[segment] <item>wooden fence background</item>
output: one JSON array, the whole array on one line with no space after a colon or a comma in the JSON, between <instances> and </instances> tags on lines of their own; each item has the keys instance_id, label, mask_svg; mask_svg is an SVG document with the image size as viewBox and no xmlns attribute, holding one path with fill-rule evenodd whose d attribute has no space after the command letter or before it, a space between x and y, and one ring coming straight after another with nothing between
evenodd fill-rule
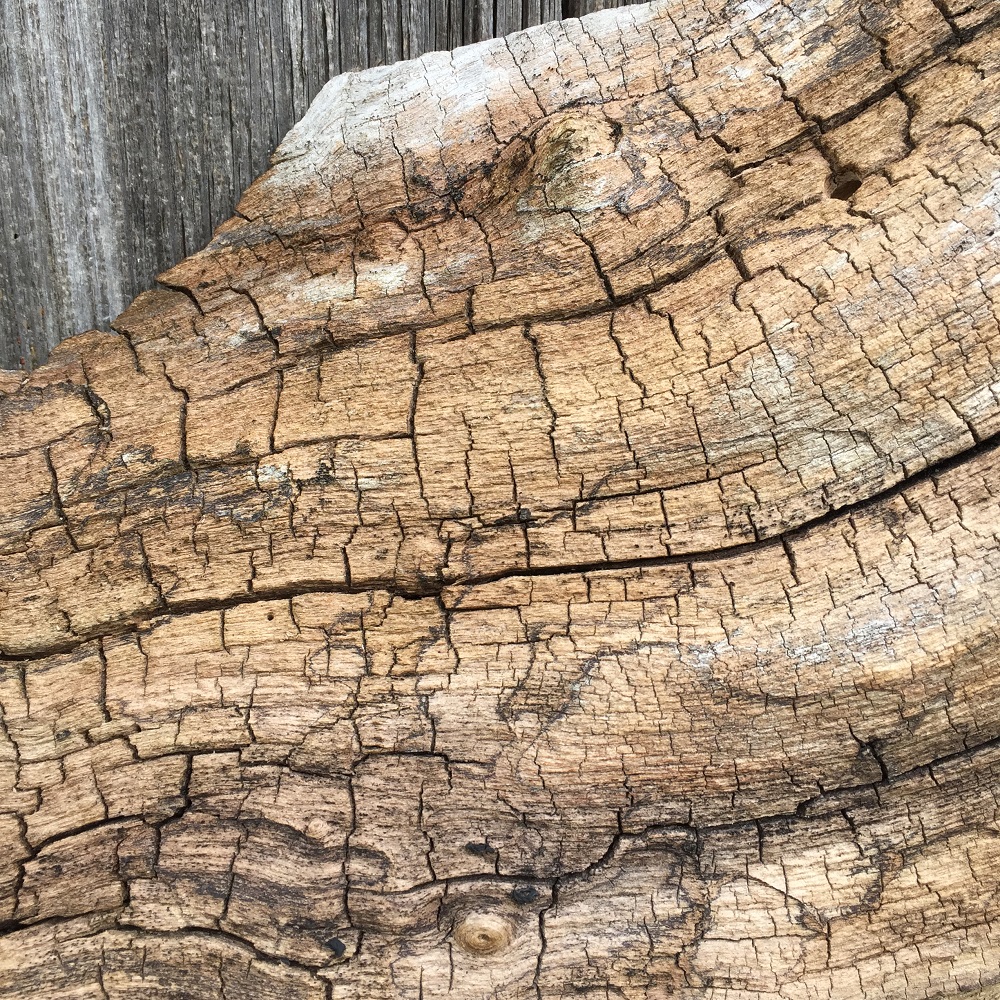
<instances>
[{"instance_id":1,"label":"wooden fence background","mask_svg":"<svg viewBox=\"0 0 1000 1000\"><path fill-rule=\"evenodd\" d=\"M154 275L205 244L213 228L230 215L240 193L267 165L269 154L326 81L335 74L446 49L547 21L625 4L629 0L0 0L0 323L0 368L34 368L61 338L91 327L103 328L140 291L152 285Z\"/></svg>"}]
</instances>

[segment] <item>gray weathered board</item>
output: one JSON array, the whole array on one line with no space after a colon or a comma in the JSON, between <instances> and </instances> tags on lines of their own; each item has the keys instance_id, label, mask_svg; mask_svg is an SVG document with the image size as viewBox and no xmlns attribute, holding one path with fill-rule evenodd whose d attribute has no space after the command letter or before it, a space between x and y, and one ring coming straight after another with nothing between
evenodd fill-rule
<instances>
[{"instance_id":1,"label":"gray weathered board","mask_svg":"<svg viewBox=\"0 0 1000 1000\"><path fill-rule=\"evenodd\" d=\"M160 272L199 248L231 213L241 191L265 168L272 150L330 77L341 72L391 62L500 35L549 20L625 5L625 0L27 0L0 0L0 339L0 368L33 368L61 338L91 327L102 328Z\"/></svg>"}]
</instances>

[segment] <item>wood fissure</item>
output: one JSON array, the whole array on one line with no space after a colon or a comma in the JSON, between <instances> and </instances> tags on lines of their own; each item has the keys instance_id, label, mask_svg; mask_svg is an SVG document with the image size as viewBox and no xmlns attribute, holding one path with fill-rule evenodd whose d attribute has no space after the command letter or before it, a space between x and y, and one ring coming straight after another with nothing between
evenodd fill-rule
<instances>
[{"instance_id":1,"label":"wood fissure","mask_svg":"<svg viewBox=\"0 0 1000 1000\"><path fill-rule=\"evenodd\" d=\"M799 585L791 541L831 522L849 519L851 515L896 498L905 498L905 491L928 481L936 487L941 476L981 456L993 459L1000 435L994 435L964 451L923 469L880 493L836 509L772 537L712 550L693 550L685 555L646 557L629 560L607 560L585 564L508 570L477 577L458 577L451 581L421 581L419 588L380 587L395 600L416 601L431 598L442 599L447 593L480 586L539 577L583 576L604 571L683 566L693 571L702 563L730 560L779 546L787 558L794 584ZM219 612L261 602L284 601L316 594L365 594L372 588L366 586L354 587L346 580L343 585L320 587L308 585L272 590L260 590L219 601L195 601L182 604L171 604L165 600L147 613L131 613L125 628L115 622L106 630L78 636L70 643L40 649L20 655L5 655L0 650L0 663L20 664L62 653L73 652L90 643L135 632L157 620L201 612ZM620 496L642 496L640 491ZM413 440L408 436L389 439Z\"/></svg>"}]
</instances>

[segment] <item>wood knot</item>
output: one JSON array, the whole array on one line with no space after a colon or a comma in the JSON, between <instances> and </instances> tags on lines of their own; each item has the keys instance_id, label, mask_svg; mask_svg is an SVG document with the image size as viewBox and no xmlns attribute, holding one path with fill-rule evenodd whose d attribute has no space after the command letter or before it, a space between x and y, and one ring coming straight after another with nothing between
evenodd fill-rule
<instances>
[{"instance_id":1,"label":"wood knot","mask_svg":"<svg viewBox=\"0 0 1000 1000\"><path fill-rule=\"evenodd\" d=\"M508 920L497 914L481 912L473 912L463 917L454 928L454 939L461 949L470 954L478 956L487 956L496 954L509 946L513 937L512 927Z\"/></svg>"},{"instance_id":2,"label":"wood knot","mask_svg":"<svg viewBox=\"0 0 1000 1000\"><path fill-rule=\"evenodd\" d=\"M553 115L542 124L535 137L536 159L536 170L543 174L553 175L585 161L606 157L615 154L620 128L599 112L574 110Z\"/></svg>"},{"instance_id":3,"label":"wood knot","mask_svg":"<svg viewBox=\"0 0 1000 1000\"><path fill-rule=\"evenodd\" d=\"M543 124L535 137L534 173L543 186L547 203L557 210L578 210L591 211L617 203L635 179L633 171L622 157L619 148L621 128L602 114L590 111L572 111L553 116Z\"/></svg>"}]
</instances>

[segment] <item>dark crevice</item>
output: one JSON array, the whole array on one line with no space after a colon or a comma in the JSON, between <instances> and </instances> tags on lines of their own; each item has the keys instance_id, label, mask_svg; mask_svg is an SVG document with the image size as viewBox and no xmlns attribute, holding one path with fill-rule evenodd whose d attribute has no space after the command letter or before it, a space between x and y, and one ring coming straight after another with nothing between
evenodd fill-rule
<instances>
[{"instance_id":1,"label":"dark crevice","mask_svg":"<svg viewBox=\"0 0 1000 1000\"><path fill-rule=\"evenodd\" d=\"M199 315L204 317L206 314L200 302L191 289L183 285L169 283L161 277L156 280L161 286L169 290L183 295L188 298L198 311Z\"/></svg>"},{"instance_id":2,"label":"dark crevice","mask_svg":"<svg viewBox=\"0 0 1000 1000\"><path fill-rule=\"evenodd\" d=\"M831 186L830 197L848 202L861 186L862 182L859 176L852 172L846 172L831 178Z\"/></svg>"},{"instance_id":3,"label":"dark crevice","mask_svg":"<svg viewBox=\"0 0 1000 1000\"><path fill-rule=\"evenodd\" d=\"M789 541L900 496L913 487L938 479L965 464L990 455L1000 447L1000 431L966 449L931 464L877 493L845 505L830 508L825 513L769 537L724 547L680 552L659 556L525 568L506 568L490 574L427 578L409 585L384 579L330 585L305 582L296 585L270 588L255 586L254 590L227 597L171 602L164 599L148 612L136 614L63 643L55 643L31 653L0 655L0 663L19 663L30 662L47 656L71 652L100 639L134 633L157 619L172 616L226 610L263 601L284 600L315 593L365 593L383 591L400 600L415 600L441 596L446 588L453 591L516 578L574 575L725 561L748 554L786 547Z\"/></svg>"}]
</instances>

